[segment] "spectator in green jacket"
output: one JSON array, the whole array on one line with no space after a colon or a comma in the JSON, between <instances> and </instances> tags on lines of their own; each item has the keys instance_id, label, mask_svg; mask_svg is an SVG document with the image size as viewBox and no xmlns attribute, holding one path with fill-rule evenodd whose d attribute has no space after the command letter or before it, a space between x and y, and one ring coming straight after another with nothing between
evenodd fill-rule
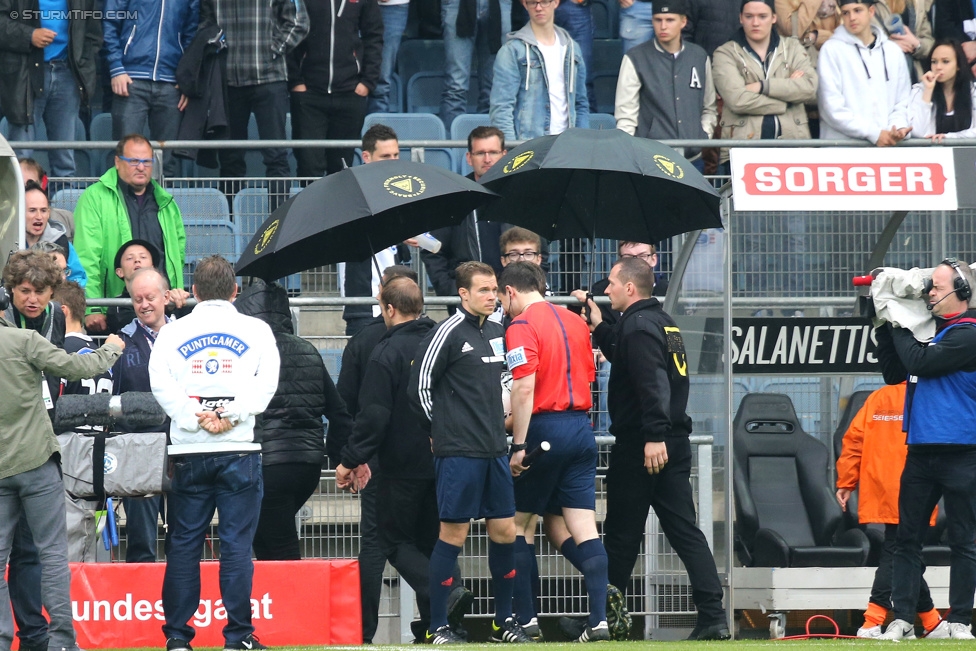
<instances>
[{"instance_id":1,"label":"spectator in green jacket","mask_svg":"<svg viewBox=\"0 0 976 651\"><path fill-rule=\"evenodd\" d=\"M188 295L184 288L183 269L186 251L186 236L180 211L172 196L152 179L153 151L150 142L142 135L130 134L120 140L115 151L115 165L81 195L75 209L75 247L88 277L86 296L89 300L119 296L125 288L124 280L115 274L115 257L122 244L134 239L149 241L159 252L162 262L160 271L164 273L175 291L170 295L178 307L182 307ZM84 324L89 332L104 332L107 328L105 308L90 308Z\"/></svg>"}]
</instances>

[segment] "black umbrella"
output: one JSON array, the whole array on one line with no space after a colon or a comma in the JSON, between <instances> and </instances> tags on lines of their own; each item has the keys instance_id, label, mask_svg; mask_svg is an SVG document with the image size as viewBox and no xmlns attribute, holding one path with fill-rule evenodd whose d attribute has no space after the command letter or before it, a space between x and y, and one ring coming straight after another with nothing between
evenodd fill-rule
<instances>
[{"instance_id":1,"label":"black umbrella","mask_svg":"<svg viewBox=\"0 0 976 651\"><path fill-rule=\"evenodd\" d=\"M479 182L503 196L479 215L485 219L507 222L527 228L550 240L599 237L650 243L655 243L677 234L704 228L721 228L719 194L690 163L674 150L656 141L631 136L619 130L571 129L555 136L545 136L528 141L510 151L481 178Z\"/></svg>"},{"instance_id":2,"label":"black umbrella","mask_svg":"<svg viewBox=\"0 0 976 651\"><path fill-rule=\"evenodd\" d=\"M495 197L494 193L471 180L439 167L402 160L390 160L353 167L316 181L277 208L250 241L236 266L237 274L273 279L326 264L367 259L376 252L425 231L460 223L467 214Z\"/></svg>"}]
</instances>

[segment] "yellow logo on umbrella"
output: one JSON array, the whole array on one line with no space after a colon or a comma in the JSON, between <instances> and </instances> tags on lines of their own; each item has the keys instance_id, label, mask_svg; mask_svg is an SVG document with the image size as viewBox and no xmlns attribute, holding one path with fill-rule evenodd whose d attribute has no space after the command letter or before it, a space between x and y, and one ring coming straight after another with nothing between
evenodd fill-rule
<instances>
[{"instance_id":1,"label":"yellow logo on umbrella","mask_svg":"<svg viewBox=\"0 0 976 651\"><path fill-rule=\"evenodd\" d=\"M653 157L655 162L660 170L672 178L679 179L683 178L684 172L682 168L675 162L665 156L658 154Z\"/></svg>"},{"instance_id":2,"label":"yellow logo on umbrella","mask_svg":"<svg viewBox=\"0 0 976 651\"><path fill-rule=\"evenodd\" d=\"M279 225L279 220L276 219L267 226L254 248L255 255L259 255L268 245L276 232Z\"/></svg>"},{"instance_id":3,"label":"yellow logo on umbrella","mask_svg":"<svg viewBox=\"0 0 976 651\"><path fill-rule=\"evenodd\" d=\"M384 183L384 188L390 193L397 197L404 198L410 198L418 196L426 191L426 184L421 178L411 175L399 175L388 178Z\"/></svg>"},{"instance_id":4,"label":"yellow logo on umbrella","mask_svg":"<svg viewBox=\"0 0 976 651\"><path fill-rule=\"evenodd\" d=\"M534 155L534 151L529 151L518 155L511 160L503 169L504 174L510 173L516 171L522 167L532 159Z\"/></svg>"}]
</instances>

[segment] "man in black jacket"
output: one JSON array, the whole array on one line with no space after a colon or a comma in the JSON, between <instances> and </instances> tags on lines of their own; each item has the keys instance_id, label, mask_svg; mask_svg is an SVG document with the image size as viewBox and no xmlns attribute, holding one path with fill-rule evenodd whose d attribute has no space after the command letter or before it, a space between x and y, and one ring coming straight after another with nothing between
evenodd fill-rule
<instances>
[{"instance_id":1,"label":"man in black jacket","mask_svg":"<svg viewBox=\"0 0 976 651\"><path fill-rule=\"evenodd\" d=\"M462 264L455 273L461 304L455 313L436 327L422 342L412 365L409 393L411 405L430 434L435 466L440 532L430 559L431 623L425 641L438 645L465 641L449 626L447 602L452 585L455 565L469 531L470 520L485 518L489 538L488 561L496 607L489 640L493 642L520 643L533 642L514 618L512 603L515 574L515 507L513 481L508 466L502 397L501 376L505 366L504 327L489 318L495 311L497 284L493 270L487 264L473 261Z\"/></svg>"},{"instance_id":2,"label":"man in black jacket","mask_svg":"<svg viewBox=\"0 0 976 651\"><path fill-rule=\"evenodd\" d=\"M379 300L387 330L373 352L365 369L360 396L360 409L353 432L341 453L342 461L336 469L337 486L344 489L353 486L353 470L377 455L381 469L377 479L377 509L379 536L384 555L415 591L420 617L417 632L428 630L430 615L429 584L429 559L437 538L438 526L433 460L427 434L416 417L409 411L407 393L411 365L418 346L435 323L423 314L423 295L416 282L403 276L385 281L380 293Z\"/></svg>"},{"instance_id":3,"label":"man in black jacket","mask_svg":"<svg viewBox=\"0 0 976 651\"><path fill-rule=\"evenodd\" d=\"M37 139L36 126L43 120L50 141L72 141L76 139L75 127L80 108L88 104L95 89L97 52L101 42L101 23L94 16L95 0L58 0L42 3L37 0L0 0L0 94L0 109L9 122L9 141L32 141ZM51 172L54 177L75 177L74 152L71 148L50 151ZM18 157L30 157L30 149L18 151Z\"/></svg>"},{"instance_id":4,"label":"man in black jacket","mask_svg":"<svg viewBox=\"0 0 976 651\"><path fill-rule=\"evenodd\" d=\"M310 22L309 36L288 56L288 79L292 102L293 137L297 139L355 139L360 136L364 121L369 93L374 90L379 80L383 43L383 24L377 0L359 0L355 2L311 2L307 4ZM352 166L353 149L303 149L296 149L299 177L319 177L341 171L345 165Z\"/></svg>"},{"instance_id":5,"label":"man in black jacket","mask_svg":"<svg viewBox=\"0 0 976 651\"><path fill-rule=\"evenodd\" d=\"M698 621L689 639L714 640L730 638L715 562L703 533L698 529L690 479L692 452L689 438L693 423L686 411L689 389L686 354L680 332L673 319L664 312L659 301L651 296L654 283L653 271L642 259L623 258L612 267L606 292L615 311L624 313L613 328L604 323L599 309L592 300L588 301L594 342L612 364L608 392L608 407L612 423L609 431L617 438L611 452L607 475L607 513L604 528L604 543L609 557L609 582L626 590L638 555L649 508L653 507L666 537L688 570Z\"/></svg>"}]
</instances>

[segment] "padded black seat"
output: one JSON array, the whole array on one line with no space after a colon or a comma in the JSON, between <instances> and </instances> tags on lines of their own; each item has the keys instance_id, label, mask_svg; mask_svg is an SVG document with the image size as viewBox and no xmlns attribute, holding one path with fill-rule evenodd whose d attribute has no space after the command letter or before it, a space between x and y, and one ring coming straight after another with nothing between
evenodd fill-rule
<instances>
[{"instance_id":1,"label":"padded black seat","mask_svg":"<svg viewBox=\"0 0 976 651\"><path fill-rule=\"evenodd\" d=\"M803 431L790 398L781 394L751 393L743 398L734 421L733 436L734 445L733 476L736 505L736 549L740 559L747 566L772 567L853 567L865 565L869 550L868 537L859 529L844 530L841 511L828 476L828 451L825 445Z\"/></svg>"}]
</instances>

